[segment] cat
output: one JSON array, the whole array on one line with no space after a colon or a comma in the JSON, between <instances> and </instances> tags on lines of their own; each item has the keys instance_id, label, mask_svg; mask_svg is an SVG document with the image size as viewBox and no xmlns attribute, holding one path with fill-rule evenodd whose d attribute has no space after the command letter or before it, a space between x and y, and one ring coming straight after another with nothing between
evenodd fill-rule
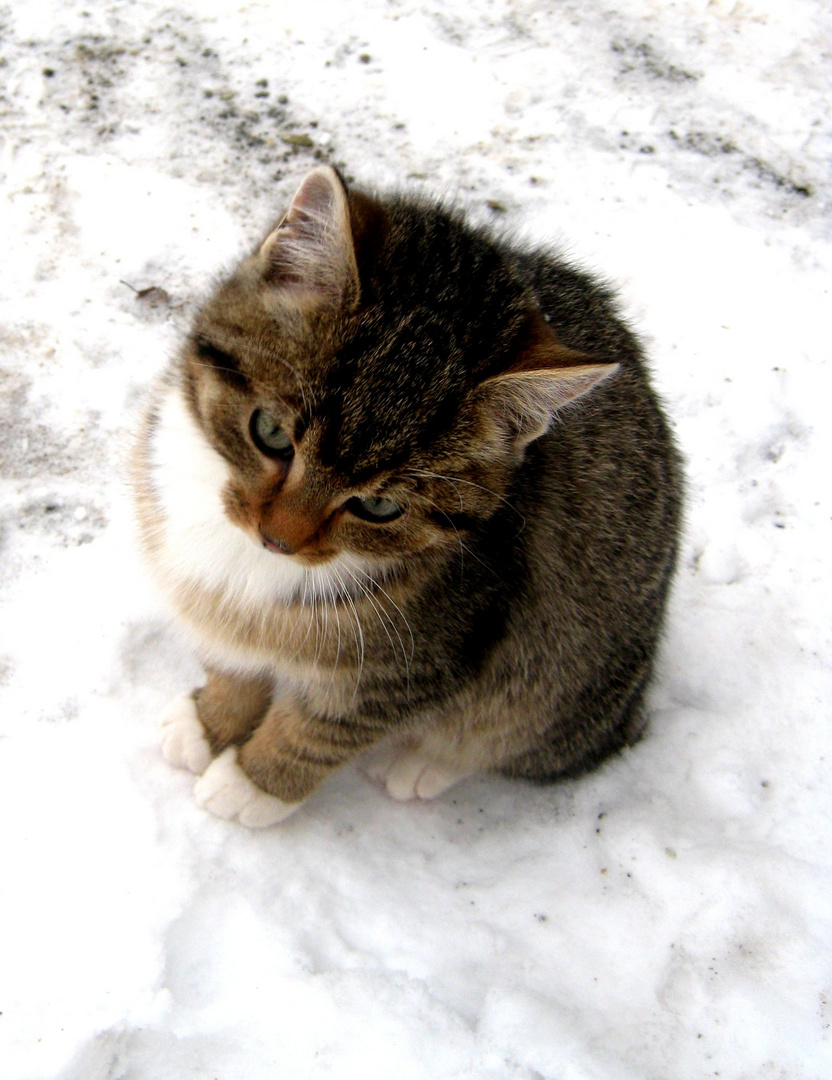
<instances>
[{"instance_id":1,"label":"cat","mask_svg":"<svg viewBox=\"0 0 832 1080\"><path fill-rule=\"evenodd\" d=\"M681 514L681 464L668 423L649 382L639 344L618 316L611 291L546 250L530 250L466 223L462 213L421 198L348 189L338 171L321 165L304 179L282 220L203 304L177 358L153 392L135 452L134 486L141 547L157 580L194 638L207 673L206 685L173 701L163 716L163 754L200 776L194 794L209 811L252 827L271 825L292 813L338 768L373 746L368 768L397 800L434 798L463 777L486 770L542 782L577 775L637 738L675 562Z\"/></svg>"}]
</instances>

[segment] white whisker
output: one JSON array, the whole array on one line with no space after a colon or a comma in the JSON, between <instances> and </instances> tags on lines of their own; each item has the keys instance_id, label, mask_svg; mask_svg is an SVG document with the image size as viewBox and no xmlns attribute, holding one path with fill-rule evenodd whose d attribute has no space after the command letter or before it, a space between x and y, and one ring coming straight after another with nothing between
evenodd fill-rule
<instances>
[{"instance_id":1,"label":"white whisker","mask_svg":"<svg viewBox=\"0 0 832 1080\"><path fill-rule=\"evenodd\" d=\"M409 679L410 667L415 651L415 640L409 623L406 617L399 607L379 582L375 582L372 578L369 579L374 582L375 586L387 599L392 605L402 619L407 629L410 639L411 647L409 660L405 655L405 662ZM403 655L404 657L404 646L402 642Z\"/></svg>"},{"instance_id":2,"label":"white whisker","mask_svg":"<svg viewBox=\"0 0 832 1080\"><path fill-rule=\"evenodd\" d=\"M462 484L491 495L519 516L523 522L525 528L525 518L506 497L485 486L463 478L450 476L421 470L410 470L407 474L416 478L420 477L439 480L454 484ZM460 509L464 508L461 495L457 492L457 496L460 500Z\"/></svg>"},{"instance_id":3,"label":"white whisker","mask_svg":"<svg viewBox=\"0 0 832 1080\"><path fill-rule=\"evenodd\" d=\"M343 597L349 606L352 613L350 617L358 660L358 668L353 696L353 702L357 695L360 681L364 666L365 650L364 636L356 606L341 575L333 567L333 572L341 585Z\"/></svg>"},{"instance_id":4,"label":"white whisker","mask_svg":"<svg viewBox=\"0 0 832 1080\"><path fill-rule=\"evenodd\" d=\"M409 695L410 677L410 669L415 651L415 640L407 618L392 598L368 571L364 571L365 580L370 582L373 588L383 595L396 611L403 621L410 637L411 647L409 657L403 639L395 622L378 595L374 596L371 590L354 575L353 579L362 591L378 616L380 624L385 631L395 657L396 651L393 641L382 617L384 616L395 634L398 641L406 671L407 691Z\"/></svg>"}]
</instances>

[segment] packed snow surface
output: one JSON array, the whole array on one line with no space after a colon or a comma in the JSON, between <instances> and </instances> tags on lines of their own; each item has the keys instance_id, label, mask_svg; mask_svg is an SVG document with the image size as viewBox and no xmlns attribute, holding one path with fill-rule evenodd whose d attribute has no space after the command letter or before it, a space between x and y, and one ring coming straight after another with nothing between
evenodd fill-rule
<instances>
[{"instance_id":1,"label":"packed snow surface","mask_svg":"<svg viewBox=\"0 0 832 1080\"><path fill-rule=\"evenodd\" d=\"M0 7L0 341L0 822L0 1075L5 1080L389 1080L821 1080L832 1076L832 804L830 722L830 360L832 12L824 0L436 0L274 2L29 0ZM545 242L611 280L644 342L688 464L686 537L644 741L586 778L548 788L477 776L431 803L397 805L356 766L347 768L286 822L256 833L210 816L192 800L193 777L162 759L159 720L168 702L200 681L200 668L147 582L132 539L124 469L142 399L209 285L278 217L306 170L329 161L358 182L436 192L469 208L472 218Z\"/></svg>"}]
</instances>

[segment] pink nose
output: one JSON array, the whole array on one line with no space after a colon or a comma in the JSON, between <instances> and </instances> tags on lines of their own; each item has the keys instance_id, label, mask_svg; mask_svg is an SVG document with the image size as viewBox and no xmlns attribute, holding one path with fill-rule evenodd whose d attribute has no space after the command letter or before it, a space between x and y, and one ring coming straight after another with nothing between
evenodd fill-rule
<instances>
[{"instance_id":1,"label":"pink nose","mask_svg":"<svg viewBox=\"0 0 832 1080\"><path fill-rule=\"evenodd\" d=\"M293 547L284 540L273 537L265 533L260 526L259 531L263 546L269 550L279 553L289 555L294 554L297 549Z\"/></svg>"},{"instance_id":2,"label":"pink nose","mask_svg":"<svg viewBox=\"0 0 832 1080\"><path fill-rule=\"evenodd\" d=\"M290 505L284 499L263 508L258 516L258 528L263 543L268 549L284 554L292 555L298 552L313 540L321 524L321 515L317 514L313 515Z\"/></svg>"}]
</instances>

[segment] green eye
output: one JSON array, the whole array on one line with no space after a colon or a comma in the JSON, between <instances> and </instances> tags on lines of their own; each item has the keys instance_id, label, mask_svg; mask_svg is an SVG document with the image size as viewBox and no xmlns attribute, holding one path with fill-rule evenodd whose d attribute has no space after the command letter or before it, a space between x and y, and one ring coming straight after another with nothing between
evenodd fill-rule
<instances>
[{"instance_id":1,"label":"green eye","mask_svg":"<svg viewBox=\"0 0 832 1080\"><path fill-rule=\"evenodd\" d=\"M285 459L290 459L294 454L292 440L272 414L258 409L252 414L249 427L252 439L259 450L267 456Z\"/></svg>"},{"instance_id":2,"label":"green eye","mask_svg":"<svg viewBox=\"0 0 832 1080\"><path fill-rule=\"evenodd\" d=\"M403 509L393 500L383 497L355 497L346 502L346 508L355 516L362 520L381 523L394 520L402 515Z\"/></svg>"}]
</instances>

